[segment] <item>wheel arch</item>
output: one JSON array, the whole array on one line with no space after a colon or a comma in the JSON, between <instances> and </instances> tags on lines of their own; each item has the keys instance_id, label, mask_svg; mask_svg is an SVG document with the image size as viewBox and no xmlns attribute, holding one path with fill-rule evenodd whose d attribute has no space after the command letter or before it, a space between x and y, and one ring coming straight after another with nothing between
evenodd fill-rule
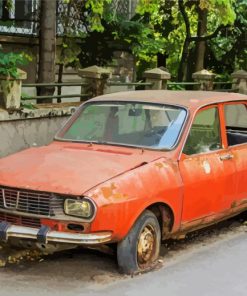
<instances>
[{"instance_id":1,"label":"wheel arch","mask_svg":"<svg viewBox=\"0 0 247 296\"><path fill-rule=\"evenodd\" d=\"M171 232L174 224L174 214L172 208L167 204L163 202L157 202L148 206L145 210L149 210L153 212L156 217L157 218L160 225L162 236L163 239L166 238L167 234Z\"/></svg>"},{"instance_id":2,"label":"wheel arch","mask_svg":"<svg viewBox=\"0 0 247 296\"><path fill-rule=\"evenodd\" d=\"M146 204L135 216L129 221L128 232L124 233L123 237L125 237L130 230L135 224L136 222L143 213L145 210L149 210L154 213L158 220L161 230L162 239L165 239L170 232L172 231L174 224L175 219L174 212L170 206L170 205L164 202L157 201L149 204Z\"/></svg>"}]
</instances>

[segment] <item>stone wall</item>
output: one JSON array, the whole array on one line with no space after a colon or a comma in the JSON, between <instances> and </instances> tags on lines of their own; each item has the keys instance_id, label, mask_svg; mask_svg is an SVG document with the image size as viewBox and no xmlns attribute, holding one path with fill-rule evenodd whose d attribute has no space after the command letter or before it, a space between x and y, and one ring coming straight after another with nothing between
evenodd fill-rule
<instances>
[{"instance_id":1,"label":"stone wall","mask_svg":"<svg viewBox=\"0 0 247 296\"><path fill-rule=\"evenodd\" d=\"M62 117L56 117L52 118L46 118L23 120L12 121L0 122L0 139L2 139L0 143L0 158L27 148L34 146L40 146L48 144L53 140L54 136L64 122L66 118Z\"/></svg>"},{"instance_id":2,"label":"stone wall","mask_svg":"<svg viewBox=\"0 0 247 296\"><path fill-rule=\"evenodd\" d=\"M30 147L35 146L40 146L49 144L53 139L56 133L74 111L76 109L73 107L66 107L54 109L52 108L47 108L30 111L26 110L26 112L9 114L5 110L0 109L0 158L17 152Z\"/></svg>"}]
</instances>

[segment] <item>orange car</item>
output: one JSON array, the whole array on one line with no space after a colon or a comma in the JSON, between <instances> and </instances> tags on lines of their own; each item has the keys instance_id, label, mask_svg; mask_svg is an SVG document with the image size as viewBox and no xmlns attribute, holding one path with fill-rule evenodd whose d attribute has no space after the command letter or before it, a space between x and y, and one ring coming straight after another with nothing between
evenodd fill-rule
<instances>
[{"instance_id":1,"label":"orange car","mask_svg":"<svg viewBox=\"0 0 247 296\"><path fill-rule=\"evenodd\" d=\"M204 227L230 217L247 209L247 96L233 93L226 93L191 91L137 91L111 94L92 99L82 104L56 136L54 142L47 146L38 148L31 148L0 160L0 239L10 244L35 245L41 248L66 248L78 245L113 244L117 247L117 257L120 268L126 273L146 270L158 259L161 239L178 238L193 230Z\"/></svg>"}]
</instances>

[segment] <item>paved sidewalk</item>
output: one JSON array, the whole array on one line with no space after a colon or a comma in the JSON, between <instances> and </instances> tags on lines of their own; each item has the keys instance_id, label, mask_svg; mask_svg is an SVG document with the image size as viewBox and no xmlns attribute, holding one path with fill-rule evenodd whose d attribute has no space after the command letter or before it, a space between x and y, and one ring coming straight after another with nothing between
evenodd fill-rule
<instances>
[{"instance_id":1,"label":"paved sidewalk","mask_svg":"<svg viewBox=\"0 0 247 296\"><path fill-rule=\"evenodd\" d=\"M191 244L180 247L180 250L173 250L165 261L163 266L158 270L132 278L118 275L116 263L113 257L95 253L75 254L71 257L64 254L45 259L41 262L29 264L24 263L17 266L12 265L0 270L0 276L1 296L45 296L99 295L116 296L126 295L130 296L135 295L149 296L160 295L173 296L177 295L200 296L246 296L247 286L247 234L243 227L239 232L225 232L214 235L209 240L204 238Z\"/></svg>"}]
</instances>

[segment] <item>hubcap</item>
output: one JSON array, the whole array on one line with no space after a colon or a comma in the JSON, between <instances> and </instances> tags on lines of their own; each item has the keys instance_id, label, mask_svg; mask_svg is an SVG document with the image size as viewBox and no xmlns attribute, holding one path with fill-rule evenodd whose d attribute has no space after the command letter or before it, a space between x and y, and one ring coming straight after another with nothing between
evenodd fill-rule
<instances>
[{"instance_id":1,"label":"hubcap","mask_svg":"<svg viewBox=\"0 0 247 296\"><path fill-rule=\"evenodd\" d=\"M137 248L137 257L139 265L144 265L152 262L152 259L155 252L156 238L156 236L154 228L150 225L146 225L142 231L139 237Z\"/></svg>"}]
</instances>

